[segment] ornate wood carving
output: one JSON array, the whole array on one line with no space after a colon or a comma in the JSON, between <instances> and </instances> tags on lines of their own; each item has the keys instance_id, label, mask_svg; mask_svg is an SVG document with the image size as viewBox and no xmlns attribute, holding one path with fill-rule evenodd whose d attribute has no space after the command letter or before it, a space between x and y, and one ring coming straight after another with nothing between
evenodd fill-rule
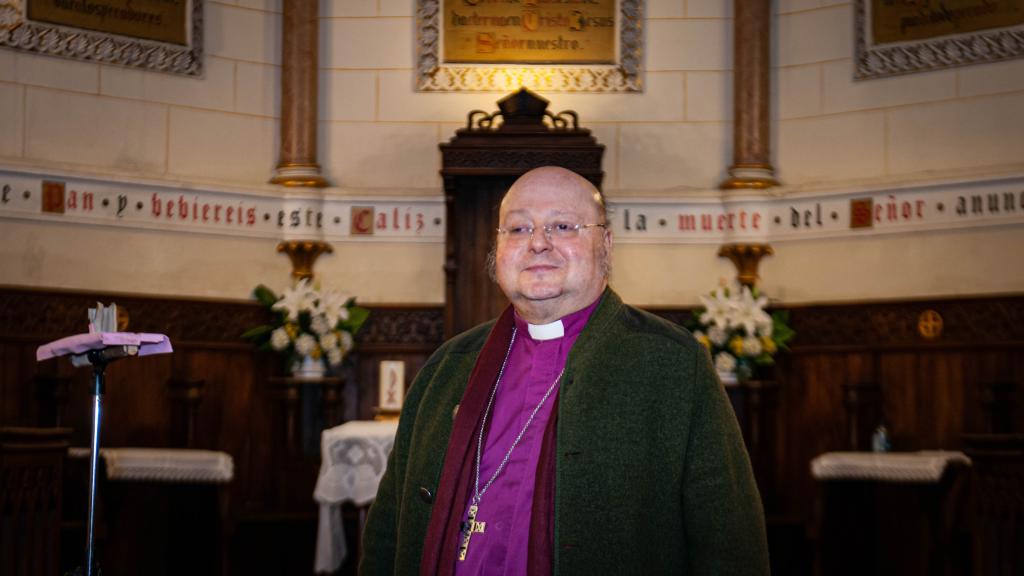
<instances>
[{"instance_id":1,"label":"ornate wood carving","mask_svg":"<svg viewBox=\"0 0 1024 576\"><path fill-rule=\"evenodd\" d=\"M371 307L371 314L359 334L359 348L398 347L426 347L432 350L443 342L444 328L443 308L439 307L393 308L383 308Z\"/></svg>"},{"instance_id":2,"label":"ornate wood carving","mask_svg":"<svg viewBox=\"0 0 1024 576\"><path fill-rule=\"evenodd\" d=\"M1001 345L1024 342L1024 297L1007 297L951 299L840 305L804 306L789 307L792 326L799 336L790 345L795 350L807 350L833 346L872 348L931 345L972 347ZM919 316L926 310L936 310L945 321L941 336L926 340L918 331Z\"/></svg>"},{"instance_id":3,"label":"ornate wood carving","mask_svg":"<svg viewBox=\"0 0 1024 576\"><path fill-rule=\"evenodd\" d=\"M125 305L132 313L132 331L157 331L168 334L175 343L197 342L235 344L241 347L250 347L238 337L245 331L269 320L266 311L254 302L171 299L172 298L76 292L54 292L15 288L0 290L0 337L22 340L40 340L83 332L87 329L87 308L94 307L97 300ZM389 346L400 345L436 348L443 340L443 315L441 307L369 306L372 313L357 338L360 346Z\"/></svg>"},{"instance_id":4,"label":"ornate wood carving","mask_svg":"<svg viewBox=\"0 0 1024 576\"><path fill-rule=\"evenodd\" d=\"M857 348L929 345L936 346L994 346L1024 342L1024 296L1003 296L984 298L957 298L928 300L783 307L791 312L791 324L800 336L790 344L794 351L816 350L825 347L850 347ZM126 306L132 313L132 331L156 330L169 334L174 341L246 344L239 339L240 333L268 320L265 310L253 302L173 299L162 297L6 288L0 290L0 337L18 340L35 340L85 331L87 325L86 310L98 300ZM371 314L358 337L360 346L399 346L436 347L443 342L444 325L443 308L427 306L369 306ZM918 318L925 310L937 310L945 320L943 332L938 339L926 340L918 333ZM651 308L653 313L679 324L687 324L692 314L687 308Z\"/></svg>"},{"instance_id":5,"label":"ornate wood carving","mask_svg":"<svg viewBox=\"0 0 1024 576\"><path fill-rule=\"evenodd\" d=\"M269 319L265 311L254 303L222 301L185 300L155 297L75 292L44 292L25 289L0 289L0 337L20 339L42 339L81 333L87 330L87 308L94 307L97 300L108 302L113 301L128 308L132 314L131 331L154 331L168 334L172 339L196 342L226 342L242 344L239 335L250 328L265 322Z\"/></svg>"}]
</instances>

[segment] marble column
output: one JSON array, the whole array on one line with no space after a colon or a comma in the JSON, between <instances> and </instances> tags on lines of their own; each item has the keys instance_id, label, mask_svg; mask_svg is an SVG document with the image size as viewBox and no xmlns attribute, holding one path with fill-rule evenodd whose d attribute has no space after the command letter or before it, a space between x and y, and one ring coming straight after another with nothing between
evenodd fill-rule
<instances>
[{"instance_id":1,"label":"marble column","mask_svg":"<svg viewBox=\"0 0 1024 576\"><path fill-rule=\"evenodd\" d=\"M733 162L729 170L729 177L719 186L724 189L763 189L779 185L771 165L769 108L770 102L770 48L771 0L734 0L734 141Z\"/></svg>"},{"instance_id":2,"label":"marble column","mask_svg":"<svg viewBox=\"0 0 1024 576\"><path fill-rule=\"evenodd\" d=\"M329 184L321 175L317 157L318 88L318 0L286 0L283 4L280 147L279 160L271 183L287 186L324 187Z\"/></svg>"}]
</instances>

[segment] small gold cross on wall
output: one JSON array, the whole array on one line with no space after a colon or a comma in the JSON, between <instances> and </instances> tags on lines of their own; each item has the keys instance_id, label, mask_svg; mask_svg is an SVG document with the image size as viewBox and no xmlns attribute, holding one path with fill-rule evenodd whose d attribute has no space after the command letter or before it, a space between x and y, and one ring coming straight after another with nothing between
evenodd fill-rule
<instances>
[{"instance_id":1,"label":"small gold cross on wall","mask_svg":"<svg viewBox=\"0 0 1024 576\"><path fill-rule=\"evenodd\" d=\"M466 557L471 538L473 533L485 533L486 522L476 522L476 515L479 508L474 504L469 507L468 517L466 522L462 523L461 529L463 536L462 542L460 546L458 559L463 562Z\"/></svg>"}]
</instances>

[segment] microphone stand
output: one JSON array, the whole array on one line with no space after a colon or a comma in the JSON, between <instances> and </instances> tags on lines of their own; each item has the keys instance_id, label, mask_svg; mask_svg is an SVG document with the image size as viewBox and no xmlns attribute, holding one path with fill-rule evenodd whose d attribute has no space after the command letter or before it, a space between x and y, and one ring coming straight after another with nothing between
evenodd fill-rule
<instances>
[{"instance_id":1,"label":"microphone stand","mask_svg":"<svg viewBox=\"0 0 1024 576\"><path fill-rule=\"evenodd\" d=\"M89 469L89 482L85 571L85 576L101 575L95 556L94 528L95 518L95 506L102 409L102 398L105 391L105 369L108 364L118 359L138 355L139 347L130 345L117 345L89 351L84 354L73 356L71 360L74 366L92 365L94 374L93 395L93 418L91 436L91 445ZM82 566L72 571L71 576L82 576Z\"/></svg>"}]
</instances>

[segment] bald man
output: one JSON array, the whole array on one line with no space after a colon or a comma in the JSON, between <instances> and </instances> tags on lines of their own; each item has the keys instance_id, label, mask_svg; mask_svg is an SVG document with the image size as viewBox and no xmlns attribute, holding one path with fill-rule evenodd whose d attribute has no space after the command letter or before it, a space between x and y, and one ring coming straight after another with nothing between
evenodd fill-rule
<instances>
[{"instance_id":1,"label":"bald man","mask_svg":"<svg viewBox=\"0 0 1024 576\"><path fill-rule=\"evenodd\" d=\"M737 423L705 349L684 329L624 304L607 285L613 241L601 193L585 179L563 168L547 167L529 171L514 183L501 202L492 275L512 304L499 318L454 337L433 354L414 381L404 405L393 451L365 527L360 573L413 575L634 574L767 575L768 559L762 508Z\"/></svg>"}]
</instances>

